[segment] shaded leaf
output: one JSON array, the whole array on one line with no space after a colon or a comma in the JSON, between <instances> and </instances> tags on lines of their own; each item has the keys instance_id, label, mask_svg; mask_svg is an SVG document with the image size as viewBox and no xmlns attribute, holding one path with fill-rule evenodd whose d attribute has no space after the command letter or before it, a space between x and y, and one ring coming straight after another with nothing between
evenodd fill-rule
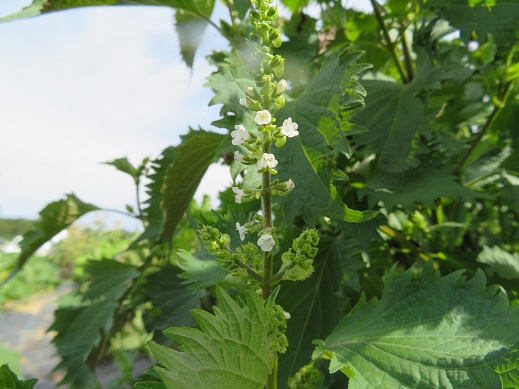
<instances>
[{"instance_id":1,"label":"shaded leaf","mask_svg":"<svg viewBox=\"0 0 519 389\"><path fill-rule=\"evenodd\" d=\"M315 262L315 271L309 279L299 282L283 283L277 301L291 316L288 322L287 335L289 346L286 353L279 355L279 386L285 387L289 377L293 375L303 366L310 362L313 349L312 342L316 337L325 337L331 332L343 315L342 278L354 276L350 270L354 261L350 255L351 243L343 234L335 238L322 239Z\"/></svg>"},{"instance_id":2,"label":"shaded leaf","mask_svg":"<svg viewBox=\"0 0 519 389\"><path fill-rule=\"evenodd\" d=\"M288 220L292 220L297 215L301 215L308 225L314 225L318 217L325 216L352 222L363 222L373 218L377 213L373 211L358 211L350 209L344 204L332 182L331 172L327 165L327 159L335 152L345 152L350 148L346 136L351 135L349 131L356 132L358 128L348 122L350 115L363 106L364 93L362 88L354 79L370 66L355 63L361 53L351 53L346 50L332 56L329 56L314 79L310 81L302 95L277 112L276 117L281 124L285 118L291 117L299 126L300 136L288 140L285 146L277 152L279 162L280 180L294 179L296 188L287 199L284 205Z\"/></svg>"},{"instance_id":3,"label":"shaded leaf","mask_svg":"<svg viewBox=\"0 0 519 389\"><path fill-rule=\"evenodd\" d=\"M519 313L516 307L510 307L507 297L499 287L486 287L484 274L479 270L472 279L467 281L460 270L442 278L429 262L423 269L413 268L399 274L393 269L384 278L384 292L381 300L361 301L339 324L324 342L319 340L313 358L324 357L331 360L330 371L342 370L350 377L350 388L398 387L404 388L429 387L481 388L500 387L500 377L493 371L492 366L498 358L504 357L515 348L519 340Z\"/></svg>"},{"instance_id":4,"label":"shaded leaf","mask_svg":"<svg viewBox=\"0 0 519 389\"><path fill-rule=\"evenodd\" d=\"M431 8L438 14L449 21L451 25L461 30L461 38L466 41L471 40L474 32L479 41L484 41L489 33L493 35L496 43L500 46L516 42L517 21L519 20L519 8L514 1L504 0L494 0L490 1L480 0L430 0L425 4L427 8Z\"/></svg>"},{"instance_id":5,"label":"shaded leaf","mask_svg":"<svg viewBox=\"0 0 519 389\"><path fill-rule=\"evenodd\" d=\"M193 326L195 323L192 317L189 313L190 310L199 306L200 300L205 294L204 292L194 293L181 284L181 280L179 276L180 269L171 265L166 265L147 276L144 286L146 301L150 302L153 306L152 310L145 312L144 320L148 331L161 331L171 326Z\"/></svg>"},{"instance_id":6,"label":"shaded leaf","mask_svg":"<svg viewBox=\"0 0 519 389\"><path fill-rule=\"evenodd\" d=\"M215 0L196 0L191 2L191 10L185 8L177 10L175 16L176 22L175 26L177 31L182 58L188 66L192 68L194 57L197 49L202 39L204 31L209 23L208 20L212 13L215 4Z\"/></svg>"},{"instance_id":7,"label":"shaded leaf","mask_svg":"<svg viewBox=\"0 0 519 389\"><path fill-rule=\"evenodd\" d=\"M237 388L256 388L260 389L264 387L273 362L268 335L268 326L271 316L271 301L266 303L254 292L248 292L246 303L242 307L236 302L221 288L216 288L219 306L214 308L215 316L203 310L193 310L192 315L200 326L200 330L191 328L171 328L165 331L166 335L178 341L181 345L178 351L164 347L152 342L149 343L150 349L164 367L155 368L167 387L179 389L206 388L218 389Z\"/></svg>"},{"instance_id":8,"label":"shaded leaf","mask_svg":"<svg viewBox=\"0 0 519 389\"><path fill-rule=\"evenodd\" d=\"M33 378L28 380L19 379L13 371L9 367L6 363L0 366L0 389L32 389L35 385L38 380Z\"/></svg>"},{"instance_id":9,"label":"shaded leaf","mask_svg":"<svg viewBox=\"0 0 519 389\"><path fill-rule=\"evenodd\" d=\"M219 284L230 274L230 271L224 268L213 258L208 258L202 259L183 250L179 250L177 264L184 272L178 276L186 281L182 283L188 284L188 288L196 291Z\"/></svg>"},{"instance_id":10,"label":"shaded leaf","mask_svg":"<svg viewBox=\"0 0 519 389\"><path fill-rule=\"evenodd\" d=\"M165 217L162 232L162 240L165 242L170 242L176 227L183 216L199 185L208 167L215 161L222 146L228 140L228 136L212 132L191 130L188 134L182 137L182 143L175 147L175 156L167 171L162 190L162 208L165 213Z\"/></svg>"},{"instance_id":11,"label":"shaded leaf","mask_svg":"<svg viewBox=\"0 0 519 389\"><path fill-rule=\"evenodd\" d=\"M23 235L23 239L20 243L21 252L18 257L16 267L7 278L4 283L15 275L24 265L27 261L42 245L50 240L57 234L65 229L82 216L89 212L99 210L97 206L82 201L73 194L68 194L65 199L56 201L49 204L39 213L40 219L37 223L35 229L27 232Z\"/></svg>"},{"instance_id":12,"label":"shaded leaf","mask_svg":"<svg viewBox=\"0 0 519 389\"><path fill-rule=\"evenodd\" d=\"M478 256L476 260L481 263L487 264L489 266L490 270L496 273L501 277L505 279L519 279L519 253L510 253L497 246L492 247L484 246L482 251Z\"/></svg>"},{"instance_id":13,"label":"shaded leaf","mask_svg":"<svg viewBox=\"0 0 519 389\"><path fill-rule=\"evenodd\" d=\"M118 158L114 160L106 162L103 163L114 167L118 170L131 176L134 180L134 181L138 180L139 176L139 170L132 165L126 157L122 157L124 158Z\"/></svg>"},{"instance_id":14,"label":"shaded leaf","mask_svg":"<svg viewBox=\"0 0 519 389\"><path fill-rule=\"evenodd\" d=\"M119 300L131 285L131 280L140 274L135 266L128 265L112 260L105 259L97 261L90 261L85 268L85 272L90 274L93 280L84 293L74 291L72 297L77 300L76 304L64 305L55 311L55 320L49 330L58 332L53 341L62 360L54 370L65 370L66 372L61 384L69 384L76 387L97 387L97 381L94 372L97 359L96 350L111 333L114 323L114 316L120 304Z\"/></svg>"},{"instance_id":15,"label":"shaded leaf","mask_svg":"<svg viewBox=\"0 0 519 389\"><path fill-rule=\"evenodd\" d=\"M380 201L382 201L387 209L391 209L398 204L405 208L412 209L418 204L422 204L434 208L436 199L445 196L462 196L466 198L470 198L479 197L488 198L489 196L485 194L472 191L464 187L456 181L456 177L452 173L452 167L445 165L437 165L433 162L427 166L411 170L405 173L397 174L388 173L375 167L368 180L365 187L359 189L359 194L368 196L370 205L374 205Z\"/></svg>"}]
</instances>

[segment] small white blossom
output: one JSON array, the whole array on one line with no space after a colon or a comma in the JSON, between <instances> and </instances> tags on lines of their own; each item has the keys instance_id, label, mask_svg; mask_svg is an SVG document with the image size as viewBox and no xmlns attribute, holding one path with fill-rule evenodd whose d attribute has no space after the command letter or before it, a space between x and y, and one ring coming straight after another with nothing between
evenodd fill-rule
<instances>
[{"instance_id":1,"label":"small white blossom","mask_svg":"<svg viewBox=\"0 0 519 389\"><path fill-rule=\"evenodd\" d=\"M272 250L272 249L275 244L275 242L271 234L265 234L261 236L260 237L257 243L264 252L268 252Z\"/></svg>"},{"instance_id":2,"label":"small white blossom","mask_svg":"<svg viewBox=\"0 0 519 389\"><path fill-rule=\"evenodd\" d=\"M237 222L236 225L236 229L238 232L241 240L243 241L245 238L245 236L248 231L248 230L245 226L241 226L239 222Z\"/></svg>"},{"instance_id":3,"label":"small white blossom","mask_svg":"<svg viewBox=\"0 0 519 389\"><path fill-rule=\"evenodd\" d=\"M283 310L283 314L286 320L288 320L292 317L291 316L288 312L284 311Z\"/></svg>"},{"instance_id":4,"label":"small white blossom","mask_svg":"<svg viewBox=\"0 0 519 389\"><path fill-rule=\"evenodd\" d=\"M235 125L235 130L231 132L232 142L233 145L240 145L251 138L248 132L244 127L243 125Z\"/></svg>"},{"instance_id":5,"label":"small white blossom","mask_svg":"<svg viewBox=\"0 0 519 389\"><path fill-rule=\"evenodd\" d=\"M235 151L234 154L234 160L239 163L243 163L244 159L243 161L244 155L239 152L240 151Z\"/></svg>"},{"instance_id":6,"label":"small white blossom","mask_svg":"<svg viewBox=\"0 0 519 389\"><path fill-rule=\"evenodd\" d=\"M298 124L294 122L291 121L293 120L289 117L288 119L284 120L281 130L281 133L286 136L290 138L297 136L300 133L296 130L298 129Z\"/></svg>"},{"instance_id":7,"label":"small white blossom","mask_svg":"<svg viewBox=\"0 0 519 389\"><path fill-rule=\"evenodd\" d=\"M283 79L279 81L276 88L276 94L280 95L281 94L285 91L287 87L287 83L286 80Z\"/></svg>"},{"instance_id":8,"label":"small white blossom","mask_svg":"<svg viewBox=\"0 0 519 389\"><path fill-rule=\"evenodd\" d=\"M263 153L262 158L258 160L257 165L260 170L266 168L275 168L278 164L278 162L275 157L274 154L267 153Z\"/></svg>"},{"instance_id":9,"label":"small white blossom","mask_svg":"<svg viewBox=\"0 0 519 389\"><path fill-rule=\"evenodd\" d=\"M239 99L239 101L240 105L245 106L247 106L247 102L246 98L243 98Z\"/></svg>"},{"instance_id":10,"label":"small white blossom","mask_svg":"<svg viewBox=\"0 0 519 389\"><path fill-rule=\"evenodd\" d=\"M236 203L240 204L242 202L242 198L246 196L246 194L244 191L237 187L233 187L232 190L234 192L235 198Z\"/></svg>"},{"instance_id":11,"label":"small white blossom","mask_svg":"<svg viewBox=\"0 0 519 389\"><path fill-rule=\"evenodd\" d=\"M289 180L285 182L285 186L286 190L291 190L295 188L295 185L292 179L289 179Z\"/></svg>"},{"instance_id":12,"label":"small white blossom","mask_svg":"<svg viewBox=\"0 0 519 389\"><path fill-rule=\"evenodd\" d=\"M259 111L256 113L255 120L258 125L268 124L271 122L272 118L270 112L267 110L261 110L263 111Z\"/></svg>"}]
</instances>

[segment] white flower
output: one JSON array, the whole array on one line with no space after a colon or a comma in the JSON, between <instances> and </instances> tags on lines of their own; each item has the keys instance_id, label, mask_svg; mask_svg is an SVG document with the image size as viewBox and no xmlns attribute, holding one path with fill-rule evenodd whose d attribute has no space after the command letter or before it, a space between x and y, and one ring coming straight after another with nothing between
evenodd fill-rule
<instances>
[{"instance_id":1,"label":"white flower","mask_svg":"<svg viewBox=\"0 0 519 389\"><path fill-rule=\"evenodd\" d=\"M290 138L297 136L300 133L296 130L298 129L298 124L294 122L291 121L293 120L289 117L288 119L284 120L281 130L281 133L286 136Z\"/></svg>"},{"instance_id":2,"label":"white flower","mask_svg":"<svg viewBox=\"0 0 519 389\"><path fill-rule=\"evenodd\" d=\"M257 244L261 247L262 251L267 252L271 251L276 242L274 240L271 234L264 234L258 239Z\"/></svg>"},{"instance_id":3,"label":"white flower","mask_svg":"<svg viewBox=\"0 0 519 389\"><path fill-rule=\"evenodd\" d=\"M250 136L247 130L241 125L235 125L235 130L231 132L232 142L233 145L240 145L246 141L250 138Z\"/></svg>"},{"instance_id":4,"label":"white flower","mask_svg":"<svg viewBox=\"0 0 519 389\"><path fill-rule=\"evenodd\" d=\"M285 182L285 186L286 190L291 190L295 188L295 185L292 179L289 179L289 180Z\"/></svg>"},{"instance_id":5,"label":"white flower","mask_svg":"<svg viewBox=\"0 0 519 389\"><path fill-rule=\"evenodd\" d=\"M292 317L291 316L288 312L284 311L283 310L283 314L286 320L288 320Z\"/></svg>"},{"instance_id":6,"label":"white flower","mask_svg":"<svg viewBox=\"0 0 519 389\"><path fill-rule=\"evenodd\" d=\"M232 190L233 191L235 195L235 199L236 203L240 204L242 202L242 198L246 196L246 194L244 191L237 187L233 187Z\"/></svg>"},{"instance_id":7,"label":"white flower","mask_svg":"<svg viewBox=\"0 0 519 389\"><path fill-rule=\"evenodd\" d=\"M267 110L261 110L263 111L259 111L256 113L255 120L258 125L268 124L271 122L272 118L270 112Z\"/></svg>"},{"instance_id":8,"label":"white flower","mask_svg":"<svg viewBox=\"0 0 519 389\"><path fill-rule=\"evenodd\" d=\"M238 232L241 240L243 241L245 238L245 236L248 231L248 230L245 226L241 226L239 222L237 222L236 225L236 229Z\"/></svg>"},{"instance_id":9,"label":"white flower","mask_svg":"<svg viewBox=\"0 0 519 389\"><path fill-rule=\"evenodd\" d=\"M276 88L276 94L280 95L285 91L287 87L287 83L286 80L283 79L279 81Z\"/></svg>"},{"instance_id":10,"label":"white flower","mask_svg":"<svg viewBox=\"0 0 519 389\"><path fill-rule=\"evenodd\" d=\"M247 102L246 98L243 98L239 99L239 101L240 105L245 106L247 106Z\"/></svg>"},{"instance_id":11,"label":"white flower","mask_svg":"<svg viewBox=\"0 0 519 389\"><path fill-rule=\"evenodd\" d=\"M234 154L234 160L239 163L243 163L243 161L244 155L239 152L240 151L235 151Z\"/></svg>"},{"instance_id":12,"label":"white flower","mask_svg":"<svg viewBox=\"0 0 519 389\"><path fill-rule=\"evenodd\" d=\"M258 160L257 165L260 170L266 168L275 168L278 164L278 162L273 154L267 153L263 153L263 154L262 158Z\"/></svg>"}]
</instances>

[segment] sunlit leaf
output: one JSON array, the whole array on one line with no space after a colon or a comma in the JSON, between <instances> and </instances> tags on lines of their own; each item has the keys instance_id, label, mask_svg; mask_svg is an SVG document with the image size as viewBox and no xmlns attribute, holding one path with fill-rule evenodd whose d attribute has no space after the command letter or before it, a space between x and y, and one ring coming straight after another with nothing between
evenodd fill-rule
<instances>
[{"instance_id":1,"label":"sunlit leaf","mask_svg":"<svg viewBox=\"0 0 519 389\"><path fill-rule=\"evenodd\" d=\"M255 292L248 292L246 302L242 307L221 288L217 288L216 292L220 306L214 308L215 316L203 310L193 310L192 314L201 329L185 328L171 328L165 331L166 335L178 341L181 345L178 351L150 342L150 349L164 367L155 367L167 388L185 389L200 388L225 389L232 388L262 389L272 368L272 358L268 333L268 325L271 315L270 302L265 303Z\"/></svg>"},{"instance_id":2,"label":"sunlit leaf","mask_svg":"<svg viewBox=\"0 0 519 389\"><path fill-rule=\"evenodd\" d=\"M485 275L479 270L471 280L466 280L462 270L443 277L429 265L422 269L412 268L401 274L392 269L384 278L385 287L381 301L362 301L347 315L324 341L319 341L314 356L330 359L330 371L342 370L350 377L349 388L399 387L404 388L428 387L483 388L500 387L500 377L492 368L496 359L507 356L519 343L519 313L516 307L510 307L507 297L499 287L485 287Z\"/></svg>"},{"instance_id":3,"label":"sunlit leaf","mask_svg":"<svg viewBox=\"0 0 519 389\"><path fill-rule=\"evenodd\" d=\"M476 260L481 263L488 265L490 270L496 273L501 277L505 279L519 279L519 253L510 253L497 246L492 247L484 246L482 251L478 256Z\"/></svg>"}]
</instances>

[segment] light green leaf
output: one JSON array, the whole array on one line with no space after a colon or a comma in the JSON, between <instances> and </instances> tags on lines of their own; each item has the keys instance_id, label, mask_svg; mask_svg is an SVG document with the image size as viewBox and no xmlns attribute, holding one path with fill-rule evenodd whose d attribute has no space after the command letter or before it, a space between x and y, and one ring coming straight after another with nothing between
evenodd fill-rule
<instances>
[{"instance_id":1,"label":"light green leaf","mask_svg":"<svg viewBox=\"0 0 519 389\"><path fill-rule=\"evenodd\" d=\"M47 242L60 232L65 229L82 216L89 212L99 210L97 206L82 201L73 194L68 194L65 199L50 203L39 213L40 219L37 223L35 229L24 234L23 239L20 243L21 251L18 258L16 267L2 283L3 284L13 277L24 265L27 261L43 244Z\"/></svg>"},{"instance_id":2,"label":"light green leaf","mask_svg":"<svg viewBox=\"0 0 519 389\"><path fill-rule=\"evenodd\" d=\"M487 264L492 271L496 273L501 277L505 279L519 279L519 253L510 253L497 246L492 247L484 246L482 251L478 256L476 260L481 263Z\"/></svg>"},{"instance_id":3,"label":"light green leaf","mask_svg":"<svg viewBox=\"0 0 519 389\"><path fill-rule=\"evenodd\" d=\"M309 0L282 0L283 4L293 12L299 11L309 3Z\"/></svg>"},{"instance_id":4,"label":"light green leaf","mask_svg":"<svg viewBox=\"0 0 519 389\"><path fill-rule=\"evenodd\" d=\"M510 357L510 352L516 348L519 341L519 313L516 307L511 307L505 293L498 287L485 287L485 275L479 270L471 280L466 280L461 271L442 277L429 262L423 269L412 268L402 273L391 270L384 278L384 292L380 301L360 301L351 313L344 318L324 342L320 340L313 356L331 359L330 371L342 370L350 377L350 388L377 388L381 387L402 388L432 387L473 388L501 388L499 375L493 370L493 365L500 358Z\"/></svg>"},{"instance_id":5,"label":"light green leaf","mask_svg":"<svg viewBox=\"0 0 519 389\"><path fill-rule=\"evenodd\" d=\"M280 125L288 116L299 125L300 136L288 140L285 146L276 152L279 161L280 181L291 179L295 182L296 188L288 197L284 205L288 220L292 220L297 215L301 215L307 224L313 226L318 217L323 216L354 222L363 222L371 219L378 214L372 210L363 212L350 209L344 204L332 182L331 172L327 165L327 160L333 153L346 151L350 148L346 137L352 131L357 132L357 128L347 122L351 114L363 106L364 90L354 79L370 66L355 63L362 53L345 51L329 56L314 79L310 81L302 94L275 114Z\"/></svg>"},{"instance_id":6,"label":"light green leaf","mask_svg":"<svg viewBox=\"0 0 519 389\"><path fill-rule=\"evenodd\" d=\"M266 303L254 292L248 292L246 302L242 307L221 288L217 288L216 292L220 306L214 308L215 316L203 310L193 310L192 314L200 326L200 330L191 328L171 328L165 331L166 335L178 341L181 345L178 351L164 347L152 342L149 343L150 349L164 367L155 367L167 388L184 389L202 388L221 389L235 388L248 389L262 389L272 368L273 358L271 354L267 327L271 317L271 300Z\"/></svg>"},{"instance_id":7,"label":"light green leaf","mask_svg":"<svg viewBox=\"0 0 519 389\"><path fill-rule=\"evenodd\" d=\"M202 259L186 251L179 250L177 264L184 272L178 276L186 281L182 282L188 285L189 288L195 291L220 284L231 272L224 268L212 257Z\"/></svg>"},{"instance_id":8,"label":"light green leaf","mask_svg":"<svg viewBox=\"0 0 519 389\"><path fill-rule=\"evenodd\" d=\"M119 300L131 285L131 280L139 274L138 269L134 266L128 265L112 260L105 259L98 261L92 261L85 267L85 272L90 274L93 280L84 293L74 291L71 297L78 301L74 304L63 305L56 310L54 323L48 330L58 332L53 341L62 360L55 369L67 371L61 383L81 388L94 388L98 385L94 372L103 340L110 336L114 323L114 316L120 304Z\"/></svg>"},{"instance_id":9,"label":"light green leaf","mask_svg":"<svg viewBox=\"0 0 519 389\"><path fill-rule=\"evenodd\" d=\"M15 373L11 370L7 364L0 365L0 389L32 389L38 380L36 379L23 380L18 378Z\"/></svg>"}]
</instances>

